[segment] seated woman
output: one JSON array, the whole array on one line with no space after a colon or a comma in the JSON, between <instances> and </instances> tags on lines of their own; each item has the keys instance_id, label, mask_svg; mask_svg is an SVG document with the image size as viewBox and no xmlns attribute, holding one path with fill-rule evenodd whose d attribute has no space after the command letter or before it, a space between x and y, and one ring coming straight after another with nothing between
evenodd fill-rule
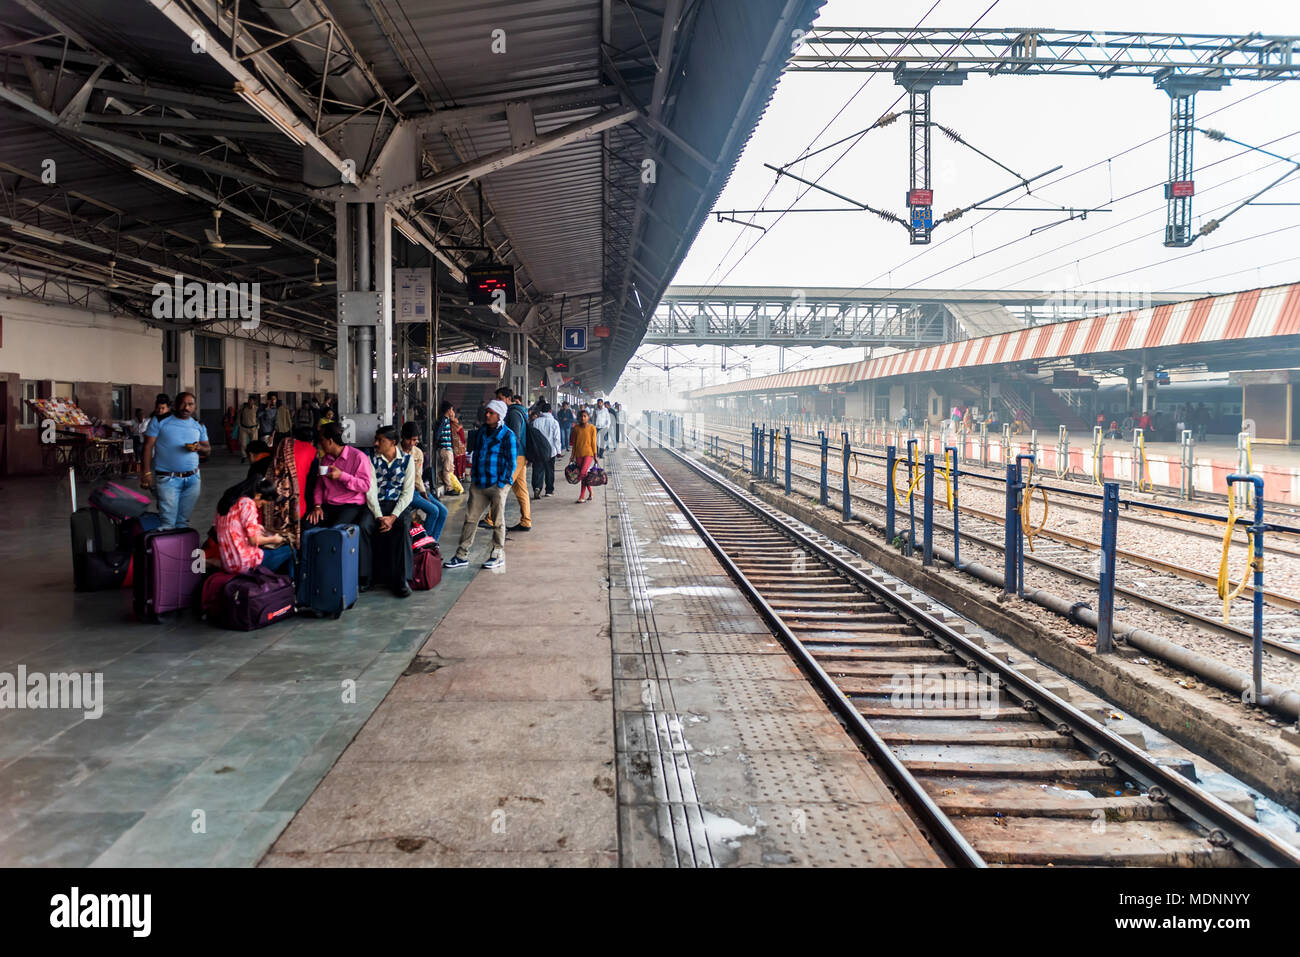
<instances>
[{"instance_id":1,"label":"seated woman","mask_svg":"<svg viewBox=\"0 0 1300 957\"><path fill-rule=\"evenodd\" d=\"M429 494L423 476L424 467L423 453L418 444L419 426L414 422L406 422L402 427L400 448L405 453L410 455L414 476L414 488L411 506L426 513L424 528L435 541L439 539L448 515L448 509Z\"/></svg>"},{"instance_id":2,"label":"seated woman","mask_svg":"<svg viewBox=\"0 0 1300 957\"><path fill-rule=\"evenodd\" d=\"M280 535L268 535L260 522L260 508L265 503L273 504L276 500L275 485L266 479L248 479L227 490L218 502L217 509L216 535L224 569L232 573L243 573L261 565L279 573L292 573L293 550Z\"/></svg>"},{"instance_id":3,"label":"seated woman","mask_svg":"<svg viewBox=\"0 0 1300 957\"><path fill-rule=\"evenodd\" d=\"M376 518L371 544L373 584L387 584L398 597L408 597L411 592L408 582L415 576L410 536L411 508L415 486L415 472L412 456L401 451L398 431L392 426L384 426L377 430L371 463L374 477L366 500Z\"/></svg>"},{"instance_id":4,"label":"seated woman","mask_svg":"<svg viewBox=\"0 0 1300 957\"><path fill-rule=\"evenodd\" d=\"M301 534L301 521L306 515L318 476L317 457L313 429L305 426L294 426L291 435L285 437L277 444L270 460L271 464L266 474L275 485L277 500L275 506L264 509L265 524L268 530L283 535L288 543L296 548L300 546Z\"/></svg>"}]
</instances>

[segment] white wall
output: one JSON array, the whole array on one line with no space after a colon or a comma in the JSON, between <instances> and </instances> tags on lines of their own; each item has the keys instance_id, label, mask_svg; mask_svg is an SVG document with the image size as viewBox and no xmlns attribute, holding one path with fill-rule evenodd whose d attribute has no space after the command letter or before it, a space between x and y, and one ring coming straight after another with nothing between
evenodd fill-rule
<instances>
[{"instance_id":1,"label":"white wall","mask_svg":"<svg viewBox=\"0 0 1300 957\"><path fill-rule=\"evenodd\" d=\"M132 318L76 307L39 303L0 294L0 372L17 373L22 379L137 384L162 383L162 332ZM248 391L268 392L334 391L334 372L319 369L320 356L236 338L227 338L224 352L226 388L238 389L241 400ZM197 392L193 333L183 333L180 338L180 388ZM254 385L252 351L257 350L257 381Z\"/></svg>"},{"instance_id":2,"label":"white wall","mask_svg":"<svg viewBox=\"0 0 1300 957\"><path fill-rule=\"evenodd\" d=\"M0 295L0 316L4 316L0 343L0 371L17 373L24 379L134 383L156 383L162 380L162 334L137 320L72 307L38 303Z\"/></svg>"}]
</instances>

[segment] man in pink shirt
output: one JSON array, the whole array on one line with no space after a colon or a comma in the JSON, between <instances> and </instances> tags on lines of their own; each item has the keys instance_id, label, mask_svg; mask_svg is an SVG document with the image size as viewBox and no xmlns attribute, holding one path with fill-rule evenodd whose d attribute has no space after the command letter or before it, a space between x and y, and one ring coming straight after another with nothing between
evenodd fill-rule
<instances>
[{"instance_id":1,"label":"man in pink shirt","mask_svg":"<svg viewBox=\"0 0 1300 957\"><path fill-rule=\"evenodd\" d=\"M313 525L323 522L327 525L354 524L360 528L360 541L358 553L359 579L362 586L367 588L372 574L371 539L380 520L392 525L392 518L383 516L379 506L370 457L357 448L342 443L342 426L335 421L321 424L319 444L324 454L318 465L320 471L313 492L313 508L306 514L306 521Z\"/></svg>"}]
</instances>

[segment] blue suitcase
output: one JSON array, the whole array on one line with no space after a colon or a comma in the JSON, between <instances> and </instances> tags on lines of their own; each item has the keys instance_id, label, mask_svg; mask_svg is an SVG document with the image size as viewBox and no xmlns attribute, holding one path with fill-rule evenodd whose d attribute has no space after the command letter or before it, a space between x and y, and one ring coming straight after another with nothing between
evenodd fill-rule
<instances>
[{"instance_id":1,"label":"blue suitcase","mask_svg":"<svg viewBox=\"0 0 1300 957\"><path fill-rule=\"evenodd\" d=\"M332 615L335 619L355 604L358 594L360 532L358 526L348 524L329 527L316 526L308 529L302 534L300 561L297 578L297 604L319 615Z\"/></svg>"}]
</instances>

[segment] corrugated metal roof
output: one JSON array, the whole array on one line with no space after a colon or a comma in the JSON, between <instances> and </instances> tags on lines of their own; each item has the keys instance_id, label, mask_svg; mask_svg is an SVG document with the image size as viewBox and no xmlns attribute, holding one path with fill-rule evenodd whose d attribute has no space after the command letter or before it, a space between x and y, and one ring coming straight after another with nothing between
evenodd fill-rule
<instances>
[{"instance_id":1,"label":"corrugated metal roof","mask_svg":"<svg viewBox=\"0 0 1300 957\"><path fill-rule=\"evenodd\" d=\"M646 122L621 126L482 176L488 243L516 267L525 298L538 306L530 333L543 355L559 357L558 300L570 299L566 317L586 314L612 328L612 336L572 365L586 388L609 387L639 343L649 316L723 186L768 100L789 52L791 30L810 25L819 0L687 0L680 4L660 104L653 103L665 11L674 0L437 0L313 0L287 5L279 0L240 0L239 15L262 46L296 25L332 20L330 69L321 87L324 32L303 36L240 62L282 92L282 102L309 131L319 90L327 89L321 132L367 105L395 103L407 120L441 110L578 90L600 90L597 102L534 115L539 136L593 116L618 100L647 110L712 165L712 171ZM303 151L271 127L221 136L218 124L262 122L234 96L233 75L212 56L192 51L192 38L146 0L125 6L118 0L42 0L36 14L14 0L0 0L0 18L16 37L43 38L26 50L51 77L64 64L50 108L59 113L102 55L114 62L98 79L87 119L116 135L136 136L135 150L168 149L209 162L208 170L164 156L148 163L192 186L185 197L132 173L128 164L86 138L91 123L56 130L11 100L0 106L0 132L12 170L0 172L8 193L48 157L59 162L59 182L30 189L43 210L10 208L9 216L42 227L73 189L122 214L106 232L98 210L66 229L158 264L185 263L190 274L280 283L276 294L291 305L273 319L331 341L334 316L329 284L333 254L331 201L304 198ZM423 139L429 162L444 170L511 145L510 130L502 116L480 117ZM251 219L291 235L266 252L211 249L203 240L214 200L229 210L220 228L227 243L266 243L247 223ZM449 217L447 247L477 243L475 187L469 186L432 215ZM0 256L16 250L74 274L69 245L51 247L0 226ZM200 0L184 5L214 36L221 51L233 6ZM42 103L45 93L19 69L8 70L21 94ZM661 158L654 184L642 184L640 161L651 154ZM466 313L463 340L488 335L488 325ZM105 94L121 99L132 118L108 108ZM102 272L110 254L81 250ZM356 127L374 120L374 108L348 121ZM165 125L171 115L184 130Z\"/></svg>"}]
</instances>

